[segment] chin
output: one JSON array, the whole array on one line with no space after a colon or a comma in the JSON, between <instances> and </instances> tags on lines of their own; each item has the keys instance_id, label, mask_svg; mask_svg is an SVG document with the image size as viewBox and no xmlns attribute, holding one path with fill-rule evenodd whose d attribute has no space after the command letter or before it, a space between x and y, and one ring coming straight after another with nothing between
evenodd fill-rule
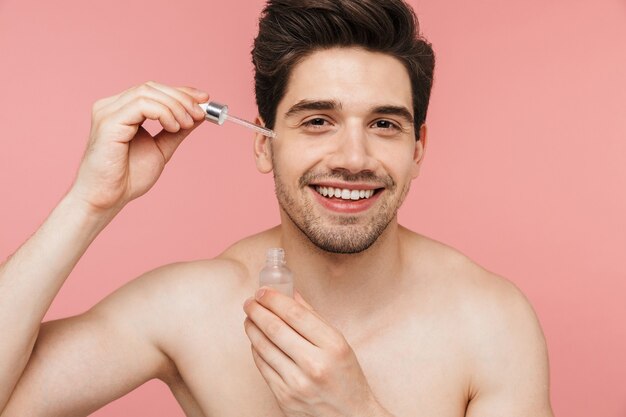
<instances>
[{"instance_id":1,"label":"chin","mask_svg":"<svg viewBox=\"0 0 626 417\"><path fill-rule=\"evenodd\" d=\"M315 227L309 223L309 227L301 227L296 223L299 229L314 246L325 252L336 254L356 254L364 252L374 244L382 234L390 222L383 223L369 224L365 226L352 226L346 225L342 226L320 227Z\"/></svg>"}]
</instances>

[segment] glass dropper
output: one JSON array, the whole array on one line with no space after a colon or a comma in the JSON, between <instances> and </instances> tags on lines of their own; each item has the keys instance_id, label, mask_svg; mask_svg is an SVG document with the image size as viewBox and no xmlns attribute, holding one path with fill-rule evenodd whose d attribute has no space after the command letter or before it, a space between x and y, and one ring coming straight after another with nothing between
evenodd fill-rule
<instances>
[{"instance_id":1,"label":"glass dropper","mask_svg":"<svg viewBox=\"0 0 626 417\"><path fill-rule=\"evenodd\" d=\"M228 106L213 102L199 104L201 108L205 111L205 119L219 125L223 124L225 120L228 120L235 123L253 130L263 135L271 138L275 138L276 134L274 131L229 114L228 113Z\"/></svg>"}]
</instances>

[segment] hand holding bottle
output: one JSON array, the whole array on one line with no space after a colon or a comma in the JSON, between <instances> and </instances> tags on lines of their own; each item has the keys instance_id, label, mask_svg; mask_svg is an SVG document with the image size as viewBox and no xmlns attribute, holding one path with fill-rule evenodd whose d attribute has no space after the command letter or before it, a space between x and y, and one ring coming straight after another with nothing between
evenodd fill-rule
<instances>
[{"instance_id":1,"label":"hand holding bottle","mask_svg":"<svg viewBox=\"0 0 626 417\"><path fill-rule=\"evenodd\" d=\"M285 417L315 416L319 417L342 416L391 416L376 399L354 351L342 333L322 317L296 290L292 299L265 285L256 292L255 296L246 300L243 307L247 317L244 321L244 330L251 343L252 356L255 364L273 394Z\"/></svg>"}]
</instances>

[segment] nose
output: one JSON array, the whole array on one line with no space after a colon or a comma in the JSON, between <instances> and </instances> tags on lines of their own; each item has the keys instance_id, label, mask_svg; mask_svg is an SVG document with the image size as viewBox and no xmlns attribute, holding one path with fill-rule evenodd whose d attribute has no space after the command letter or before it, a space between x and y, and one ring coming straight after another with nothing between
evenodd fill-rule
<instances>
[{"instance_id":1,"label":"nose","mask_svg":"<svg viewBox=\"0 0 626 417\"><path fill-rule=\"evenodd\" d=\"M357 173L365 171L374 171L376 167L376 161L371 154L370 146L367 141L367 136L364 127L355 125L347 125L336 135L336 145L329 159L330 168L334 170L344 170L353 173Z\"/></svg>"}]
</instances>

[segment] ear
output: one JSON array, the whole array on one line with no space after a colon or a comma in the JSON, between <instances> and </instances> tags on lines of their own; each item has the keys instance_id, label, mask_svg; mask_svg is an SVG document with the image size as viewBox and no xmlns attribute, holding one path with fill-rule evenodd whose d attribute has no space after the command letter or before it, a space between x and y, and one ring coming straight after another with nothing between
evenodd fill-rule
<instances>
[{"instance_id":1,"label":"ear","mask_svg":"<svg viewBox=\"0 0 626 417\"><path fill-rule=\"evenodd\" d=\"M254 152L257 169L262 173L267 173L271 172L273 168L272 159L272 147L270 141L272 139L259 133L256 133L254 141ZM264 121L258 115L254 122L264 127L265 125Z\"/></svg>"},{"instance_id":2,"label":"ear","mask_svg":"<svg viewBox=\"0 0 626 417\"><path fill-rule=\"evenodd\" d=\"M419 135L420 139L416 141L414 154L413 157L414 163L412 173L412 178L415 179L419 174L420 169L423 159L425 151L427 140L427 127L425 123L420 126L420 131Z\"/></svg>"}]
</instances>

